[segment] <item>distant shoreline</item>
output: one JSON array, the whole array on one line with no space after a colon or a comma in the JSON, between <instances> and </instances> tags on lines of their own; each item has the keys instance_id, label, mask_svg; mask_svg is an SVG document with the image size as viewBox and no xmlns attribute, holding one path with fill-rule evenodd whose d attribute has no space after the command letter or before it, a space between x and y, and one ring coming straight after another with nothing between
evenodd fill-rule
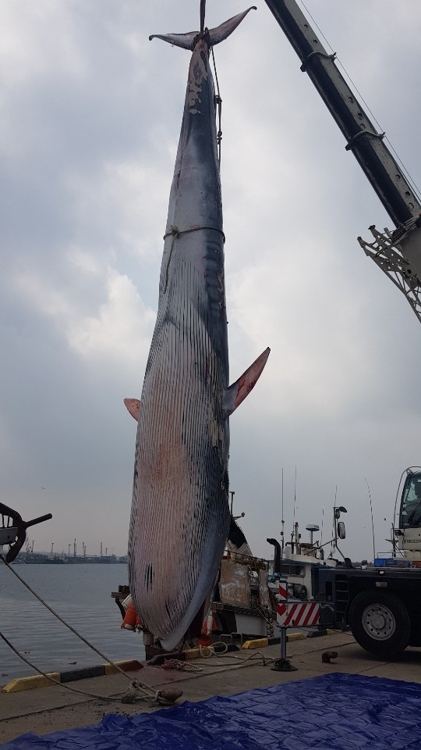
<instances>
[{"instance_id":1,"label":"distant shoreline","mask_svg":"<svg viewBox=\"0 0 421 750\"><path fill-rule=\"evenodd\" d=\"M62 556L56 556L52 557L46 554L38 553L40 554L34 553L28 555L24 553L17 558L13 564L127 564L127 556L113 556L115 555L99 557L77 556L70 557Z\"/></svg>"}]
</instances>

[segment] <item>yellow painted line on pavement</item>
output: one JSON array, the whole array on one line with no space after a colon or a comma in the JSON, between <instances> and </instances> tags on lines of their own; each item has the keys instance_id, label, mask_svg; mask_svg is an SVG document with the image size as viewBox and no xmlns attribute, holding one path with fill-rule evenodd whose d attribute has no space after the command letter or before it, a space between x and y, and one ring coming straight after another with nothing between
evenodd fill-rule
<instances>
[{"instance_id":1,"label":"yellow painted line on pavement","mask_svg":"<svg viewBox=\"0 0 421 750\"><path fill-rule=\"evenodd\" d=\"M295 633L287 634L287 642L289 642L301 640L306 638L306 635L303 633L297 632L299 633Z\"/></svg>"},{"instance_id":2,"label":"yellow painted line on pavement","mask_svg":"<svg viewBox=\"0 0 421 750\"><path fill-rule=\"evenodd\" d=\"M51 686L53 683L44 676L42 675L36 675L20 678L15 678L2 688L2 692L11 693L19 692L36 688ZM60 683L61 674L57 672L48 673L48 676Z\"/></svg>"},{"instance_id":3,"label":"yellow painted line on pavement","mask_svg":"<svg viewBox=\"0 0 421 750\"><path fill-rule=\"evenodd\" d=\"M262 638L258 639L250 640L244 642L242 646L242 649L247 649L260 648L267 647L268 645L268 638Z\"/></svg>"},{"instance_id":4,"label":"yellow painted line on pavement","mask_svg":"<svg viewBox=\"0 0 421 750\"><path fill-rule=\"evenodd\" d=\"M191 660L196 659L201 657L201 649L199 648L190 648L192 649L188 649L184 652L186 660Z\"/></svg>"},{"instance_id":5,"label":"yellow painted line on pavement","mask_svg":"<svg viewBox=\"0 0 421 750\"><path fill-rule=\"evenodd\" d=\"M114 674L118 672L118 667L124 671L131 671L143 669L143 665L137 660L123 660L115 663L116 666L108 663L104 665L104 675Z\"/></svg>"}]
</instances>

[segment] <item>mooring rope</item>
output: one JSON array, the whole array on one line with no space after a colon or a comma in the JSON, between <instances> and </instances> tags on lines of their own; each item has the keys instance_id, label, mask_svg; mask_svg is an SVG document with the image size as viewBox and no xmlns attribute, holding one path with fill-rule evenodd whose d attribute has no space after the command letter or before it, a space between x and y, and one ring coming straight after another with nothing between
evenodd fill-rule
<instances>
[{"instance_id":1,"label":"mooring rope","mask_svg":"<svg viewBox=\"0 0 421 750\"><path fill-rule=\"evenodd\" d=\"M1 554L0 559L40 603L44 606L63 624L90 648L130 681L130 686L120 700L124 703L132 703L144 700L151 700L164 705L171 705L183 692L177 691L177 697L171 696L168 702L165 698L165 691L155 691L152 687L137 679L133 680L119 665L112 661L80 634L46 603L6 561ZM209 646L200 647L200 657L206 661L187 667L185 661L183 669L193 672L201 672L205 666L226 668L228 659L232 659L236 662L227 665L232 669L237 669L243 667L254 658L261 658L263 666L274 659L266 657L259 651L251 653L245 658L228 652L228 645L223 642L217 642ZM115 702L117 698L84 691L61 682L39 668L18 651L4 634L0 630L0 637L17 656L29 666L52 683L60 686L72 692L88 697L111 702ZM213 656L222 658L224 663L215 664L208 661ZM177 660L173 660L173 669Z\"/></svg>"},{"instance_id":2,"label":"mooring rope","mask_svg":"<svg viewBox=\"0 0 421 750\"><path fill-rule=\"evenodd\" d=\"M90 648L109 664L128 679L132 685L149 693L149 697L156 697L156 692L148 685L138 680L134 680L117 664L111 660L91 643L74 628L70 625L56 612L46 603L44 599L37 594L31 587L6 561L2 554L0 558L6 566L42 605L67 628ZM88 693L69 686L51 677L29 661L18 651L4 635L0 631L0 636L14 652L17 656L50 681L75 692L106 700L116 700L108 697Z\"/></svg>"},{"instance_id":3,"label":"mooring rope","mask_svg":"<svg viewBox=\"0 0 421 750\"><path fill-rule=\"evenodd\" d=\"M117 698L80 690L65 683L63 683L42 670L24 656L18 651L4 634L0 630L0 637L17 656L29 666L52 683L60 686L72 692L85 696L107 701L115 702ZM154 699L156 697L156 693L152 690ZM132 685L137 681L131 680ZM127 674L123 672L128 679L130 679ZM145 696L145 699L152 697L152 696Z\"/></svg>"},{"instance_id":4,"label":"mooring rope","mask_svg":"<svg viewBox=\"0 0 421 750\"><path fill-rule=\"evenodd\" d=\"M206 660L207 660L214 656L222 658L225 663L230 659L236 660L234 664L229 664L230 668L235 669L241 667L254 658L261 658L263 667L264 665L275 660L271 657L266 656L259 651L254 651L245 657L231 653L219 653L213 649L216 644L211 645L213 646L204 647L203 651L209 649L210 653L207 655L201 651L201 657ZM225 667L226 663L218 664L212 663L208 665L213 667ZM205 663L198 662L198 666L209 666Z\"/></svg>"},{"instance_id":5,"label":"mooring rope","mask_svg":"<svg viewBox=\"0 0 421 750\"><path fill-rule=\"evenodd\" d=\"M108 663L114 667L127 677L127 675L118 665L111 661L111 660L92 644L74 628L70 625L56 612L46 603L44 599L37 594L11 566L7 563L1 554L0 558L9 569L21 582L30 592L34 596L51 612L54 616L90 648Z\"/></svg>"}]
</instances>

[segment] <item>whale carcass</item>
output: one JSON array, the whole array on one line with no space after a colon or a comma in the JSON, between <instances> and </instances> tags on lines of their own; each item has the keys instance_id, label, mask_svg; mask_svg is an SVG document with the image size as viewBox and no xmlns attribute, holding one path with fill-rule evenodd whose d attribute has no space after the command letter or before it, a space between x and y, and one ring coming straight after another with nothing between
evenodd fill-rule
<instances>
[{"instance_id":1,"label":"whale carcass","mask_svg":"<svg viewBox=\"0 0 421 750\"><path fill-rule=\"evenodd\" d=\"M129 535L129 584L136 610L149 630L170 650L181 640L212 590L229 531L228 480L229 417L254 386L266 363L270 350L266 349L235 383L229 387L227 325L224 283L224 241L215 113L215 97L209 57L211 47L227 38L251 9L240 14L213 30L204 29L204 4L201 0L201 32L158 36L163 40L192 51L183 118L171 190L160 277L158 311L140 401L126 398L126 406L138 422L136 444L132 505Z\"/></svg>"}]
</instances>

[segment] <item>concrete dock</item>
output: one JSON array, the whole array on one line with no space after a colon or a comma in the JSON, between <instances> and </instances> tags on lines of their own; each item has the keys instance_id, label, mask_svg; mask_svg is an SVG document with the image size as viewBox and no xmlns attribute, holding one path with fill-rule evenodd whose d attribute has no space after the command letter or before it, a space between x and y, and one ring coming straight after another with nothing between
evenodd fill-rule
<instances>
[{"instance_id":1,"label":"concrete dock","mask_svg":"<svg viewBox=\"0 0 421 750\"><path fill-rule=\"evenodd\" d=\"M287 643L287 657L298 671L280 672L271 670L271 663L281 655L279 645L233 652L185 662L187 668L166 670L161 666L146 665L137 671L104 675L63 684L11 693L0 692L0 744L4 743L28 732L43 735L56 731L96 724L108 713L127 715L153 711L163 708L148 701L129 704L121 701L132 681L137 679L157 690L170 687L182 689L184 695L176 701L178 706L184 701L201 701L216 695L226 696L245 691L337 672L381 677L410 682L421 683L421 648L409 648L394 661L383 661L363 651L349 633L336 633L316 638L307 638ZM334 650L338 655L329 663L322 661L322 653ZM67 689L75 688L83 694Z\"/></svg>"}]
</instances>

